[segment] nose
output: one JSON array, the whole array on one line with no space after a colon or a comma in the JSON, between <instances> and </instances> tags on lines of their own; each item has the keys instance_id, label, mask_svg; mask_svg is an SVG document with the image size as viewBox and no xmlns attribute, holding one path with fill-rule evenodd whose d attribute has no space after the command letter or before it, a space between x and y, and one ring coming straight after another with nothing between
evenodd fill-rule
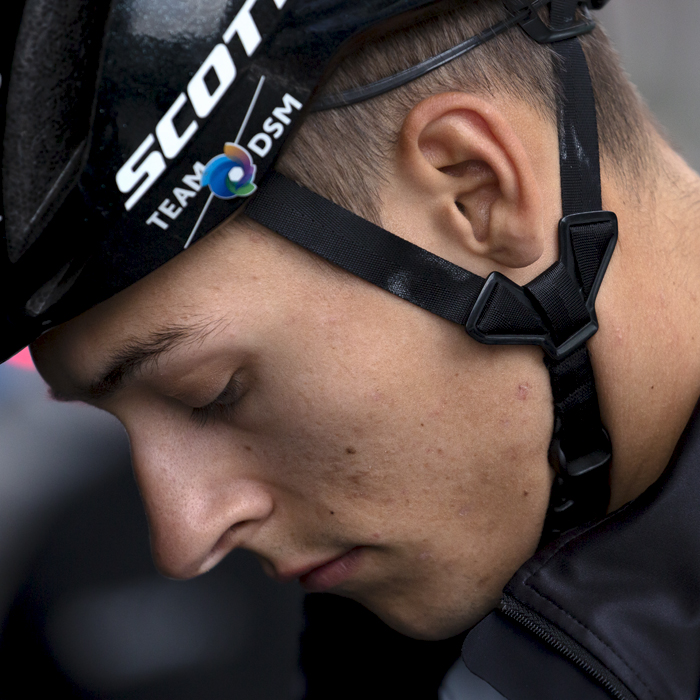
<instances>
[{"instance_id":1,"label":"nose","mask_svg":"<svg viewBox=\"0 0 700 700\"><path fill-rule=\"evenodd\" d=\"M254 457L241 444L222 431L208 431L194 426L185 428L152 420L148 426L141 424L138 429L127 429L130 435L134 470L148 517L154 563L162 573L172 578L189 578L208 571L235 548L250 545L255 534L273 511L273 500L268 485L255 478Z\"/></svg>"}]
</instances>

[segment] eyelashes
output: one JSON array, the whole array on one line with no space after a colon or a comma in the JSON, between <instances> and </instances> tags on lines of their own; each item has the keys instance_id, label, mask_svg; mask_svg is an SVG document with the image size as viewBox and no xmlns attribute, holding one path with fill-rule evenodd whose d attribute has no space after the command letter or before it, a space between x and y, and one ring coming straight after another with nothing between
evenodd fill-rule
<instances>
[{"instance_id":1,"label":"eyelashes","mask_svg":"<svg viewBox=\"0 0 700 700\"><path fill-rule=\"evenodd\" d=\"M192 408L190 417L192 421L196 423L198 427L204 427L210 420L223 421L225 422L231 420L244 393L242 383L234 376L222 392L211 402L205 406Z\"/></svg>"}]
</instances>

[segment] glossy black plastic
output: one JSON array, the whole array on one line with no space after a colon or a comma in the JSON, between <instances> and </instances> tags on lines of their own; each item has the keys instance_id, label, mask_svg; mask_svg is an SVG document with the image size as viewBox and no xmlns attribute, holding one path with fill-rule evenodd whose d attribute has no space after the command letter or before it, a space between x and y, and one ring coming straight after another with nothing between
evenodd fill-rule
<instances>
[{"instance_id":1,"label":"glossy black plastic","mask_svg":"<svg viewBox=\"0 0 700 700\"><path fill-rule=\"evenodd\" d=\"M466 324L467 333L478 342L489 345L538 345L554 360L562 360L584 345L599 330L595 310L595 302L601 284L616 245L618 236L617 216L612 212L598 211L571 215L563 218L559 225L559 239L560 261L566 268L572 279L577 280L576 262L571 233L572 227L582 225L607 223L612 224L610 238L591 290L585 302L589 317L588 323L581 327L562 343L556 344L537 310L537 303L527 289L519 286L500 273L494 272L489 276L470 314ZM493 293L499 285L506 287L509 293L535 318L539 318L543 331L539 334L522 333L490 334L483 331L480 327L480 323Z\"/></svg>"},{"instance_id":2,"label":"glossy black plastic","mask_svg":"<svg viewBox=\"0 0 700 700\"><path fill-rule=\"evenodd\" d=\"M585 15L584 20L563 29L554 29L546 24L537 14L537 9L530 0L503 0L511 12L517 12L527 8L531 8L530 16L526 20L519 22L522 29L533 39L539 43L545 44L559 42L589 33L595 28L595 21L588 15L587 7L593 6L590 1L580 3ZM600 8L605 2L599 4Z\"/></svg>"},{"instance_id":3,"label":"glossy black plastic","mask_svg":"<svg viewBox=\"0 0 700 700\"><path fill-rule=\"evenodd\" d=\"M547 517L543 529L542 544L551 541L564 532L582 523L605 516L610 500L610 490L609 477L612 458L612 443L606 430L601 425L596 429L589 428L587 436L588 450L581 455L580 445L574 447L577 457L570 459L566 452L566 436L559 432L554 435L549 447L548 460L556 475L552 489Z\"/></svg>"}]
</instances>

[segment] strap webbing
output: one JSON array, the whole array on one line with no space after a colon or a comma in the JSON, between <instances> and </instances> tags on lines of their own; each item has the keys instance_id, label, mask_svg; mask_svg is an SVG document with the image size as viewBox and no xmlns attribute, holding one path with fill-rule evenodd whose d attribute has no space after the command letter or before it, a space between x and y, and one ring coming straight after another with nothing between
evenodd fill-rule
<instances>
[{"instance_id":1,"label":"strap webbing","mask_svg":"<svg viewBox=\"0 0 700 700\"><path fill-rule=\"evenodd\" d=\"M602 209L597 120L593 90L584 53L579 39L571 39L552 46L561 59L559 72L563 87L563 98L560 117L560 160L563 216L581 212L598 211Z\"/></svg>"},{"instance_id":2,"label":"strap webbing","mask_svg":"<svg viewBox=\"0 0 700 700\"><path fill-rule=\"evenodd\" d=\"M565 530L583 522L604 515L610 500L609 472L611 457L610 441L601 421L594 375L588 348L584 345L572 355L561 361L544 360L550 375L554 403L555 427L550 452L550 461L557 471L550 499L550 505L543 535L543 542L549 541ZM598 131L595 99L588 66L580 40L575 38L553 44L553 49L559 58L557 69L563 91L559 118L561 191L564 216L581 212L602 210L602 202ZM583 244L589 251L596 249L596 239L605 235L605 224L594 224L572 237L578 266L579 278L584 294L590 291L592 265L581 249ZM555 0L552 4L550 23L554 29L570 26L574 21L579 2L575 0ZM572 320L555 310L552 317L564 325ZM564 469L559 462L563 456L566 462ZM577 463L586 467L577 471Z\"/></svg>"},{"instance_id":3,"label":"strap webbing","mask_svg":"<svg viewBox=\"0 0 700 700\"><path fill-rule=\"evenodd\" d=\"M245 213L263 225L348 271L402 298L450 321L463 325L485 282L482 278L405 240L335 204L274 171L267 174L259 186L259 191L246 208Z\"/></svg>"}]
</instances>

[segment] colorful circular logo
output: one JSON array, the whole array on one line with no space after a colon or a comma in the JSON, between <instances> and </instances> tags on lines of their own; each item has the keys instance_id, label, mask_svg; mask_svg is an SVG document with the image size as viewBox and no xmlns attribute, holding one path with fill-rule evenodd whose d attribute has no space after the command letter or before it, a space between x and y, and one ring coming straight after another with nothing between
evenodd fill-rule
<instances>
[{"instance_id":1,"label":"colorful circular logo","mask_svg":"<svg viewBox=\"0 0 700 700\"><path fill-rule=\"evenodd\" d=\"M215 157L207 163L202 178L202 185L208 185L212 193L218 197L224 199L249 196L255 192L257 188L253 182L256 172L256 167L249 152L245 148L233 143L226 143L224 147L224 154Z\"/></svg>"}]
</instances>

